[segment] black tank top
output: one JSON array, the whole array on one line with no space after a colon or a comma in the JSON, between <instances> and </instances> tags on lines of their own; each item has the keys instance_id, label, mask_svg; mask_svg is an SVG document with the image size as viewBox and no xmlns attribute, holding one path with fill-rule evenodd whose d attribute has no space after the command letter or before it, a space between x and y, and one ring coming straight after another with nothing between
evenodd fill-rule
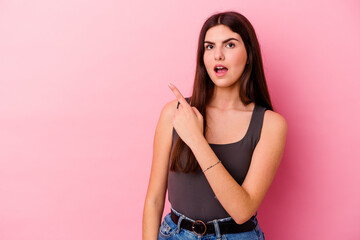
<instances>
[{"instance_id":1,"label":"black tank top","mask_svg":"<svg viewBox=\"0 0 360 240\"><path fill-rule=\"evenodd\" d=\"M169 171L168 178L168 199L174 209L188 217L194 219L200 219L206 222L215 219L230 217L217 199L204 174L201 170L197 174L191 173L185 173ZM222 162L223 165L233 178L241 185L245 178L249 168L253 152L260 137L264 113L266 108L259 105L255 104L248 129L244 137L240 140L236 142L227 144L209 144L216 155ZM172 153L174 144L179 136L173 127L173 132L171 152ZM182 166L185 166L187 152L185 151L181 157ZM185 99L189 102L189 97Z\"/></svg>"}]
</instances>

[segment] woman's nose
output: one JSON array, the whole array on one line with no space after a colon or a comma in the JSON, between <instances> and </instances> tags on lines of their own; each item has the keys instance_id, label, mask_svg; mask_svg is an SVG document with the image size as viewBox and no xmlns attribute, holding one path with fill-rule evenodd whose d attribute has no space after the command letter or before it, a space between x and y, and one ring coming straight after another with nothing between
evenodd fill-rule
<instances>
[{"instance_id":1,"label":"woman's nose","mask_svg":"<svg viewBox=\"0 0 360 240\"><path fill-rule=\"evenodd\" d=\"M224 60L224 55L221 49L216 49L215 52L215 60Z\"/></svg>"}]
</instances>

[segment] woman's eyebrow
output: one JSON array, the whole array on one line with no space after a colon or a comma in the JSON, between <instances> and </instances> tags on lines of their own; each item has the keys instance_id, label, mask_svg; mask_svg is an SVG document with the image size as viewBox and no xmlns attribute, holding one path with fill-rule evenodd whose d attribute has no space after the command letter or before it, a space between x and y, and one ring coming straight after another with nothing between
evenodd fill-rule
<instances>
[{"instance_id":1,"label":"woman's eyebrow","mask_svg":"<svg viewBox=\"0 0 360 240\"><path fill-rule=\"evenodd\" d=\"M231 40L233 40L240 41L238 39L234 38L229 38L225 40L221 43L225 43ZM204 41L204 45L206 43L212 44L216 44L215 43L208 41Z\"/></svg>"}]
</instances>

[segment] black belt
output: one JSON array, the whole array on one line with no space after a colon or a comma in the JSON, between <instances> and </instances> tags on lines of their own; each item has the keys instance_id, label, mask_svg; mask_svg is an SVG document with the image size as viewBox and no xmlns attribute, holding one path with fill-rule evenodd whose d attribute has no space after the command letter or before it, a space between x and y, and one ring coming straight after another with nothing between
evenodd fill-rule
<instances>
[{"instance_id":1,"label":"black belt","mask_svg":"<svg viewBox=\"0 0 360 240\"><path fill-rule=\"evenodd\" d=\"M253 223L252 218L246 222L242 224L237 224L232 218L230 221L222 222L218 222L221 234L239 233L244 232L251 231L256 227L254 221ZM211 234L215 234L214 223L205 223L201 220L191 221L184 219L182 219L181 223L180 228L186 229L194 232L198 235ZM171 210L171 218L175 224L177 224L180 217L178 216Z\"/></svg>"}]
</instances>

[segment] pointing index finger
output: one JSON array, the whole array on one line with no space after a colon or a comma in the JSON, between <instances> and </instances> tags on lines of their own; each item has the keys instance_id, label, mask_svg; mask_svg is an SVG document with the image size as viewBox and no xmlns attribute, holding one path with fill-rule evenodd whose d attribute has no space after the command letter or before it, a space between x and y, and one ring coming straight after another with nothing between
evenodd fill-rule
<instances>
[{"instance_id":1,"label":"pointing index finger","mask_svg":"<svg viewBox=\"0 0 360 240\"><path fill-rule=\"evenodd\" d=\"M169 83L168 85L173 92L175 96L183 107L185 107L189 108L190 106L186 100L180 92L173 84Z\"/></svg>"}]
</instances>

